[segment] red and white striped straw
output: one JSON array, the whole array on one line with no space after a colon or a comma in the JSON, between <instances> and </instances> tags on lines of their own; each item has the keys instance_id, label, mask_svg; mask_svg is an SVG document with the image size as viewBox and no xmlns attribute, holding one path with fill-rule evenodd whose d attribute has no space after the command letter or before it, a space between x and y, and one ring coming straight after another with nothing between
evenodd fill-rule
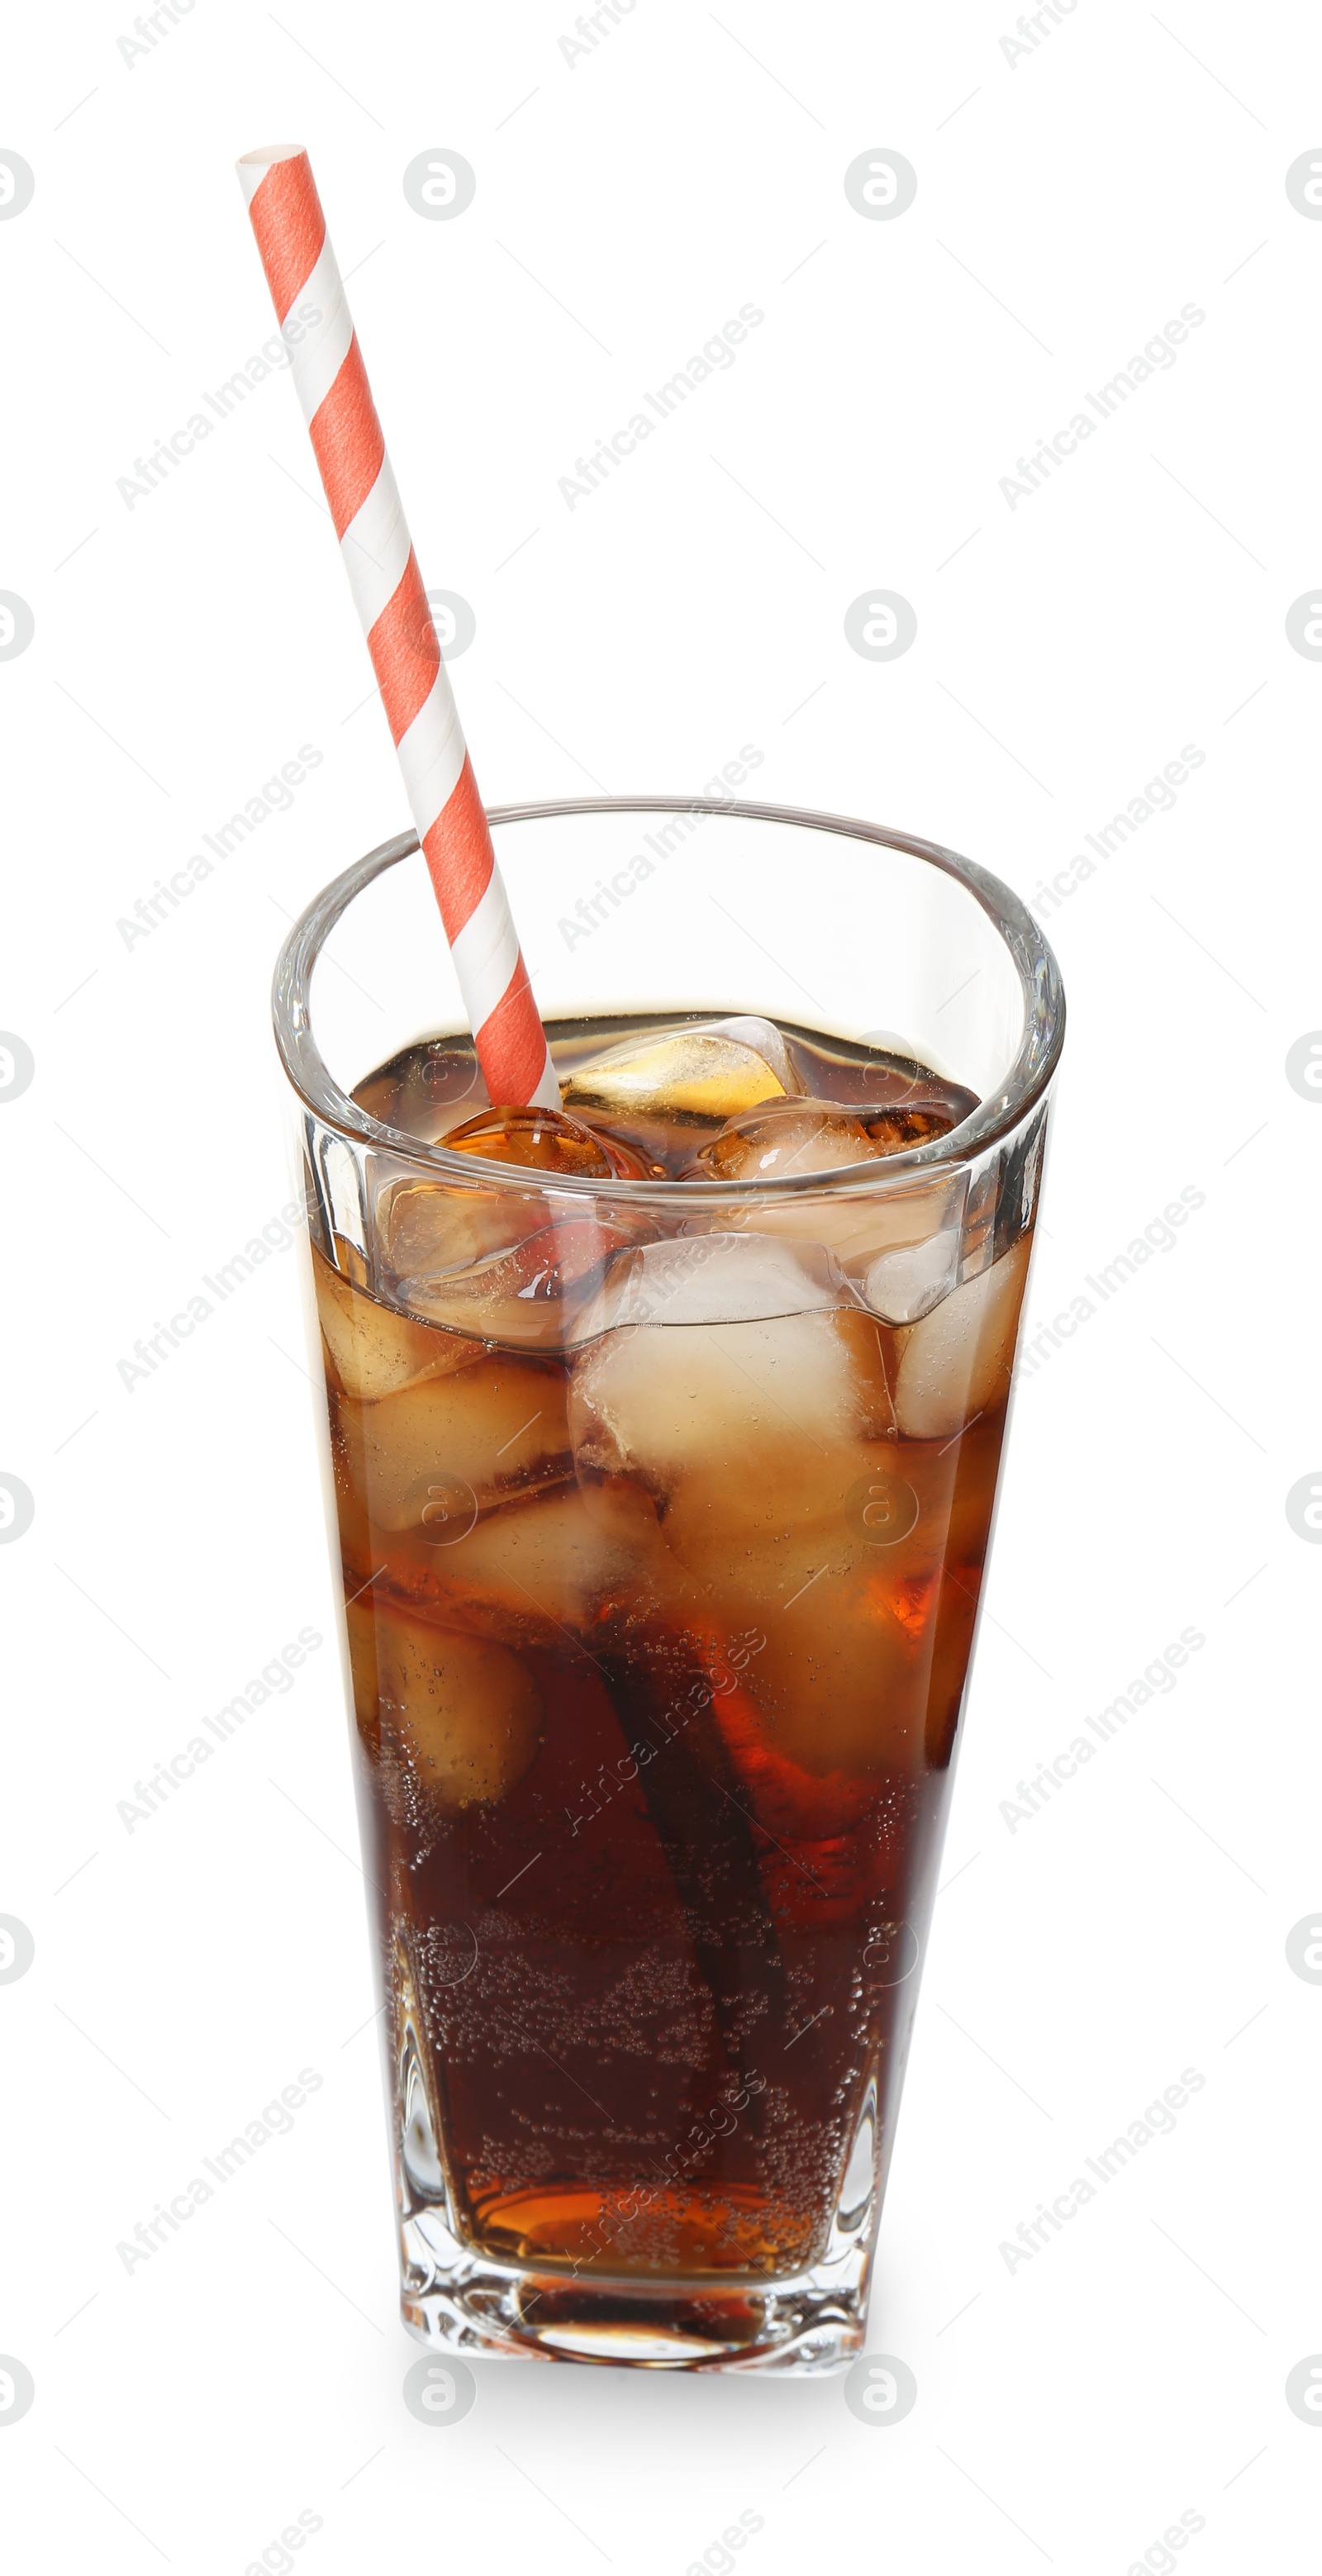
<instances>
[{"instance_id":1,"label":"red and white striped straw","mask_svg":"<svg viewBox=\"0 0 1322 2576\"><path fill-rule=\"evenodd\" d=\"M415 553L408 532L307 153L299 146L275 146L248 153L237 164L248 210L406 786L414 821L434 887L489 1097L497 1105L561 1107L561 1096L516 934Z\"/></svg>"}]
</instances>

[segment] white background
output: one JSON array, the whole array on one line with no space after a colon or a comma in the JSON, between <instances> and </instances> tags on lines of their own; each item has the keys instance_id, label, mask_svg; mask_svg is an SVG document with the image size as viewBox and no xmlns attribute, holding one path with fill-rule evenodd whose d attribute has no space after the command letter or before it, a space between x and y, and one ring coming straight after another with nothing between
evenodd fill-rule
<instances>
[{"instance_id":1,"label":"white background","mask_svg":"<svg viewBox=\"0 0 1322 2576\"><path fill-rule=\"evenodd\" d=\"M1185 2510L1205 2518L1182 2559L1201 2573L1300 2563L1322 2435L1286 2407L1286 2372L1322 2344L1315 2241L1318 1988L1290 1971L1285 1937L1318 1900L1315 1660L1303 1645L1319 1561L1286 1522L1285 1494L1322 1459L1311 1315L1314 1103L1286 1082L1286 1049L1321 1020L1315 895L1318 666L1286 640L1286 611L1318 576L1321 229L1286 200L1285 169L1318 140L1322 29L1308 10L1086 0L1011 66L994 0L908 10L646 0L570 68L550 0L474 9L203 0L129 66L112 0L11 16L2 135L36 172L33 203L1 226L7 498L0 585L30 603L35 640L1 668L10 893L0 1019L33 1049L36 1079L4 1104L8 1380L0 1467L32 1489L34 1524L0 1553L11 1680L0 1906L32 1929L35 1964L0 1993L8 2065L0 2345L34 2376L32 2411L0 2430L15 2565L242 2574L301 2509L321 2517L308 2567L613 2567L682 2576L744 2508L763 2516L747 2565L1125 2572ZM132 509L116 487L274 328L231 162L254 142L290 136L310 147L426 578L472 601L478 635L455 680L487 798L696 787L749 739L766 747L759 793L902 824L982 858L1027 896L1189 743L1206 757L1177 798L1049 917L1072 1008L1030 1321L1047 1320L1186 1187L1206 1204L1021 1390L946 1866L877 2268L871 2341L916 2371L919 2403L900 2426L856 2422L839 2384L484 2366L465 2422L429 2430L407 2414L365 1931L293 1261L274 1258L144 1385L115 1366L288 1196L266 993L285 917L407 813L291 387L274 377ZM291 1691L131 1835L116 1804L306 1624L326 1638ZM556 483L747 300L767 317L730 368L572 513ZM130 2276L115 2247L306 2065L324 2079L292 2129ZM131 949L115 924L306 742L324 759L283 813ZM1013 2274L997 2248L1189 2066L1206 2078L1176 2126ZM1000 1804L1188 1625L1207 1643L1091 1767L1012 1833ZM1011 509L998 483L1190 301L1206 322L1044 486ZM403 199L402 170L430 145L462 151L479 184L461 220L423 222ZM871 584L914 603L917 643L890 665L851 652L844 611ZM859 218L842 173L873 145L914 163L917 201L895 222Z\"/></svg>"}]
</instances>

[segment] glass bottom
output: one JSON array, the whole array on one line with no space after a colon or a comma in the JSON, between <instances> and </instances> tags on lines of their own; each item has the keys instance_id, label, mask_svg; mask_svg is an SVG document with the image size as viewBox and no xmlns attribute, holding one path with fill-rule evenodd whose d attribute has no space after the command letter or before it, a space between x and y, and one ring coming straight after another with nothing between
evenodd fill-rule
<instances>
[{"instance_id":1,"label":"glass bottom","mask_svg":"<svg viewBox=\"0 0 1322 2576\"><path fill-rule=\"evenodd\" d=\"M872 2242L837 2234L820 2265L780 2280L743 2275L649 2278L576 2273L572 2267L505 2264L463 2246L434 2205L403 2220L401 2318L409 2331L430 2348L497 2357L673 2369L754 2369L803 2376L828 2374L845 2367L863 2346Z\"/></svg>"}]
</instances>

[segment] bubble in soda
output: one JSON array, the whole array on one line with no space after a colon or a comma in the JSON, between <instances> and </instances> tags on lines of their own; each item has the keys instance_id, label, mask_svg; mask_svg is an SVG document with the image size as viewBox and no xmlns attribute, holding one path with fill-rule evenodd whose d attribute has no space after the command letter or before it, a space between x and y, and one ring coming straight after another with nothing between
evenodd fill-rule
<instances>
[{"instance_id":1,"label":"bubble in soda","mask_svg":"<svg viewBox=\"0 0 1322 2576\"><path fill-rule=\"evenodd\" d=\"M949 1133L954 1121L939 1105L885 1105L874 1112L863 1106L844 1115L835 1104L810 1099L770 1111L752 1112L730 1122L697 1153L693 1174L725 1181L770 1181L847 1167L909 1151Z\"/></svg>"}]
</instances>

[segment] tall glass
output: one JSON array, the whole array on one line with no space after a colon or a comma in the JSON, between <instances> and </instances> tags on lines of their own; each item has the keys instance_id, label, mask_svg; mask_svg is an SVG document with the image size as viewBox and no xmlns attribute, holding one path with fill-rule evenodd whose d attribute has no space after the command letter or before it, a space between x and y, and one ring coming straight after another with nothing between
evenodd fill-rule
<instances>
[{"instance_id":1,"label":"tall glass","mask_svg":"<svg viewBox=\"0 0 1322 2576\"><path fill-rule=\"evenodd\" d=\"M978 1104L950 1130L881 1160L732 1181L615 1180L472 1157L437 1140L485 1103L423 859L409 834L341 875L297 923L278 962L274 1015L306 1184L331 1529L343 1565L345 1666L367 1879L373 1896L406 2323L449 2348L666 2366L831 2369L858 2348L945 1821L991 1523L1064 1005L1054 959L1025 907L981 868L895 831L707 796L509 808L491 822L552 1047L565 1062L632 1029L756 1013L827 1049L861 1099L879 1048L962 1085Z\"/></svg>"}]
</instances>

